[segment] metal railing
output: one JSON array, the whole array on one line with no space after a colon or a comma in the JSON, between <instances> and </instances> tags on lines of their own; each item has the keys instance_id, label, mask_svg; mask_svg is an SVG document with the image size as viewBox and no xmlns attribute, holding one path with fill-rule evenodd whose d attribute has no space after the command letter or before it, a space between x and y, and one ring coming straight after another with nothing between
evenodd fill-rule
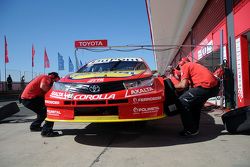
<instances>
[{"instance_id":1,"label":"metal railing","mask_svg":"<svg viewBox=\"0 0 250 167\"><path fill-rule=\"evenodd\" d=\"M30 82L32 79L41 74L43 74L43 72L33 72L33 73L30 71L24 71L12 69L6 69L6 78L10 75L11 77L13 82L20 82L22 78L23 78L25 82ZM5 72L1 70L0 73L0 82L4 82L5 80Z\"/></svg>"},{"instance_id":2,"label":"metal railing","mask_svg":"<svg viewBox=\"0 0 250 167\"><path fill-rule=\"evenodd\" d=\"M28 83L24 82L26 83L17 82L13 82L10 90L8 87L7 82L1 81L0 82L0 93L5 92L21 91L22 91Z\"/></svg>"}]
</instances>

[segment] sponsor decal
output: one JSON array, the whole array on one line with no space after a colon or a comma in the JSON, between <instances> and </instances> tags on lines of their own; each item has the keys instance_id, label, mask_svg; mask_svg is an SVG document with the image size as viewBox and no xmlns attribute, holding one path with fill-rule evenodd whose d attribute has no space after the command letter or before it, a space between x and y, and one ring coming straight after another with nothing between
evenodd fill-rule
<instances>
[{"instance_id":1,"label":"sponsor decal","mask_svg":"<svg viewBox=\"0 0 250 167\"><path fill-rule=\"evenodd\" d=\"M61 112L57 110L55 110L47 109L47 114L53 116L51 115L56 116L60 116L61 114Z\"/></svg>"},{"instance_id":2,"label":"sponsor decal","mask_svg":"<svg viewBox=\"0 0 250 167\"><path fill-rule=\"evenodd\" d=\"M147 88L143 88L131 90L131 95L144 94L145 93L152 92L154 89L151 87L145 87Z\"/></svg>"},{"instance_id":3,"label":"sponsor decal","mask_svg":"<svg viewBox=\"0 0 250 167\"><path fill-rule=\"evenodd\" d=\"M100 86L96 85L90 85L89 87L89 91L93 93L99 93L101 91Z\"/></svg>"},{"instance_id":4,"label":"sponsor decal","mask_svg":"<svg viewBox=\"0 0 250 167\"><path fill-rule=\"evenodd\" d=\"M127 90L126 95L127 96L133 96L137 95L144 94L154 91L155 90L151 87L146 87L142 88L135 89L129 90Z\"/></svg>"},{"instance_id":5,"label":"sponsor decal","mask_svg":"<svg viewBox=\"0 0 250 167\"><path fill-rule=\"evenodd\" d=\"M73 93L61 92L52 91L52 94L51 92L50 97L56 98L59 99L64 99L81 100L100 100L115 99L116 94L97 94L93 95L89 94L83 94L73 95Z\"/></svg>"},{"instance_id":6,"label":"sponsor decal","mask_svg":"<svg viewBox=\"0 0 250 167\"><path fill-rule=\"evenodd\" d=\"M163 114L163 103L161 102L155 102L154 104L150 103L152 104L143 103L145 104L130 105L125 107L120 107L119 111L119 115L120 119L126 119L143 118L151 118L164 115Z\"/></svg>"},{"instance_id":7,"label":"sponsor decal","mask_svg":"<svg viewBox=\"0 0 250 167\"><path fill-rule=\"evenodd\" d=\"M102 100L111 99L115 99L115 94L107 95L109 94L101 94L97 95L75 95L73 98L73 100Z\"/></svg>"},{"instance_id":8,"label":"sponsor decal","mask_svg":"<svg viewBox=\"0 0 250 167\"><path fill-rule=\"evenodd\" d=\"M244 98L243 95L244 94L243 91L243 87L242 72L242 62L241 55L242 57L241 50L241 43L240 38L237 38L236 41L236 63L237 73L237 77L238 93L237 91L239 100L241 103L243 98Z\"/></svg>"},{"instance_id":9,"label":"sponsor decal","mask_svg":"<svg viewBox=\"0 0 250 167\"><path fill-rule=\"evenodd\" d=\"M96 73L91 72L87 73L75 73L70 75L69 78L72 79L76 79L74 80L81 79L98 78L101 78L99 79L92 79L86 82L90 83L99 82L104 82L104 77L127 77L138 74L144 71L145 70L137 70L135 71L115 71L109 72L105 71Z\"/></svg>"},{"instance_id":10,"label":"sponsor decal","mask_svg":"<svg viewBox=\"0 0 250 167\"><path fill-rule=\"evenodd\" d=\"M108 59L101 59L95 60L90 62L89 64L93 64L106 63L110 62L123 61L133 61L140 62L144 61L140 58L110 58Z\"/></svg>"},{"instance_id":11,"label":"sponsor decal","mask_svg":"<svg viewBox=\"0 0 250 167\"><path fill-rule=\"evenodd\" d=\"M206 55L212 52L213 50L213 40L212 40L207 43L207 39L205 39L205 41L200 44L207 45L203 47L199 50L198 51L198 60L205 56Z\"/></svg>"},{"instance_id":12,"label":"sponsor decal","mask_svg":"<svg viewBox=\"0 0 250 167\"><path fill-rule=\"evenodd\" d=\"M135 103L144 102L150 102L160 100L163 98L160 96L155 96L157 97L152 97L138 98L133 98L133 102Z\"/></svg>"},{"instance_id":13,"label":"sponsor decal","mask_svg":"<svg viewBox=\"0 0 250 167\"><path fill-rule=\"evenodd\" d=\"M105 80L102 78L98 78L100 79L90 79L90 80L86 82L91 83L103 82Z\"/></svg>"},{"instance_id":14,"label":"sponsor decal","mask_svg":"<svg viewBox=\"0 0 250 167\"><path fill-rule=\"evenodd\" d=\"M48 104L60 104L60 102L58 101L49 100L45 100L45 103Z\"/></svg>"},{"instance_id":15,"label":"sponsor decal","mask_svg":"<svg viewBox=\"0 0 250 167\"><path fill-rule=\"evenodd\" d=\"M60 99L72 99L73 97L73 93L61 92L52 91L50 95L50 97Z\"/></svg>"},{"instance_id":16,"label":"sponsor decal","mask_svg":"<svg viewBox=\"0 0 250 167\"><path fill-rule=\"evenodd\" d=\"M133 110L133 114L138 114L153 113L157 112L161 109L157 106L153 107L146 107L140 108L134 107Z\"/></svg>"}]
</instances>

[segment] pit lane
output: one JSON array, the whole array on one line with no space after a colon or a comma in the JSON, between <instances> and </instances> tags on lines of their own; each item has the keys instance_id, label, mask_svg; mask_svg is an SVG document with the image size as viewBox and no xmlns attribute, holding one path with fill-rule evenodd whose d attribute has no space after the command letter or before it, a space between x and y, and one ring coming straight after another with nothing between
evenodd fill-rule
<instances>
[{"instance_id":1,"label":"pit lane","mask_svg":"<svg viewBox=\"0 0 250 167\"><path fill-rule=\"evenodd\" d=\"M29 125L36 116L30 111L19 104L20 112L0 122L0 167L18 166L22 167L33 166L60 166L103 167L126 167L130 166L147 167L158 166L156 167L167 166L203 166L208 167L215 166L249 166L250 162L250 138L249 134L235 135L228 134L225 130L220 117L223 112L218 109L208 109L202 112L201 119L200 133L199 137L186 139L178 136L178 132L182 128L179 116L171 117L147 122L147 124L115 123L96 124L84 123L66 123L56 122L54 128L63 136L51 138L45 138L41 137L39 132L29 132ZM1 107L11 101L0 102Z\"/></svg>"}]
</instances>

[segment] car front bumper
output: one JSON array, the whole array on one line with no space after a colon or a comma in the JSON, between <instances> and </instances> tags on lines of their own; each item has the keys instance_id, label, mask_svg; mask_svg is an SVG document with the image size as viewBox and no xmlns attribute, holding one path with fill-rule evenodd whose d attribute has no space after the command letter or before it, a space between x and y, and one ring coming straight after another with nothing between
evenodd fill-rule
<instances>
[{"instance_id":1,"label":"car front bumper","mask_svg":"<svg viewBox=\"0 0 250 167\"><path fill-rule=\"evenodd\" d=\"M56 122L119 122L140 121L144 121L158 119L165 117L163 106L165 97L164 96L164 89L157 90L149 87L141 89L136 90L125 90L104 94L89 95L85 94L72 94L70 95L64 92L52 91L46 96L45 103L47 107L47 116L46 120Z\"/></svg>"}]
</instances>

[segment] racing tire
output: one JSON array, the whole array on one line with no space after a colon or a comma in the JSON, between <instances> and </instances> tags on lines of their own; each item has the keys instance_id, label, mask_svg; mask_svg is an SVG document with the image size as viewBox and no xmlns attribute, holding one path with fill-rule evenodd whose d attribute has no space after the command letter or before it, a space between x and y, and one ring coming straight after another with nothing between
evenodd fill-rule
<instances>
[{"instance_id":1,"label":"racing tire","mask_svg":"<svg viewBox=\"0 0 250 167\"><path fill-rule=\"evenodd\" d=\"M176 107L177 98L174 85L170 79L166 79L165 81L164 79L165 95L165 100L164 107L164 111L167 116L173 116L179 114L179 112L177 106Z\"/></svg>"},{"instance_id":2,"label":"racing tire","mask_svg":"<svg viewBox=\"0 0 250 167\"><path fill-rule=\"evenodd\" d=\"M221 117L225 128L229 133L233 134L237 134L246 132L250 132L250 106L244 106L246 107L241 107L230 111L222 115L222 117Z\"/></svg>"},{"instance_id":3,"label":"racing tire","mask_svg":"<svg viewBox=\"0 0 250 167\"><path fill-rule=\"evenodd\" d=\"M175 89L176 90L173 83L170 79L168 79L164 80L165 89L167 86L168 88L168 90L172 92L170 93L175 93Z\"/></svg>"},{"instance_id":4,"label":"racing tire","mask_svg":"<svg viewBox=\"0 0 250 167\"><path fill-rule=\"evenodd\" d=\"M14 114L15 114L20 111L19 107L18 107L16 102L12 102L0 108L0 121L13 115Z\"/></svg>"}]
</instances>

